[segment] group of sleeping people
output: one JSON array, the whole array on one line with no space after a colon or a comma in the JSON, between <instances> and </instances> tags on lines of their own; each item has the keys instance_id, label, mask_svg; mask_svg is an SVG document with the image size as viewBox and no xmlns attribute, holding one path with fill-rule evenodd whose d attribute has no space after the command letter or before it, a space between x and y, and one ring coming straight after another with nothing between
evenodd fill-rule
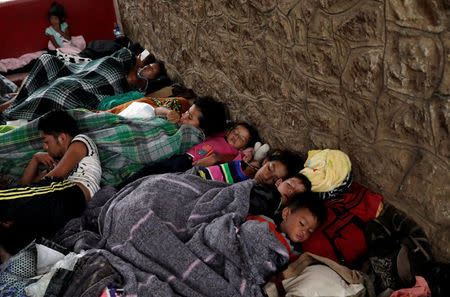
<instances>
[{"instance_id":1,"label":"group of sleeping people","mask_svg":"<svg viewBox=\"0 0 450 297\"><path fill-rule=\"evenodd\" d=\"M206 180L214 180L232 184L248 179L254 179L256 183L251 192L250 199L249 219L255 219L277 226L275 231L282 235L290 252L295 253L299 248L296 244L305 241L320 225L325 219L325 208L321 201L309 195L311 184L307 178L298 172L302 167L301 157L288 151L277 151L260 161L254 160L252 147L258 139L258 133L254 128L246 123L238 123L223 131L225 124L225 112L223 104L208 97L197 98L193 105L181 115L165 107L156 108L155 113L179 125L191 125L203 131L207 136L206 141L193 147L186 153L148 164L115 186L119 190L136 180L150 175L171 172L180 172L188 170ZM97 148L94 142L87 136L78 132L76 121L67 113L61 110L54 110L39 118L38 127L43 138L43 147L46 152L37 152L29 163L22 177L20 186L5 186L0 189L0 247L4 260L22 248L34 238L42 236L50 237L70 219L81 215L87 204L99 189L102 171ZM42 165L46 168L43 172L38 170Z\"/></svg>"},{"instance_id":2,"label":"group of sleeping people","mask_svg":"<svg viewBox=\"0 0 450 297\"><path fill-rule=\"evenodd\" d=\"M267 222L277 234L277 238L286 246L290 254L295 255L300 249L298 244L306 240L325 221L326 211L322 201L310 194L311 184L307 178L299 172L303 165L300 157L290 151L276 151L260 161L255 160L253 146L258 140L258 132L247 123L237 123L226 129L226 112L223 104L208 97L202 97L195 100L194 104L182 114L162 106L155 109L155 114L179 125L190 125L202 130L207 137L205 141L193 147L186 153L148 164L115 186L119 190L136 180L151 175L172 172L183 172L187 170L205 180L213 180L231 184L253 178L256 182L250 194L249 219ZM35 238L43 236L51 237L72 218L80 216L95 193L99 190L102 171L97 148L92 139L78 132L77 123L65 110L54 110L39 118L38 127L43 139L43 147L45 151L34 154L23 174L20 186L0 186L0 249L3 262Z\"/></svg>"}]
</instances>

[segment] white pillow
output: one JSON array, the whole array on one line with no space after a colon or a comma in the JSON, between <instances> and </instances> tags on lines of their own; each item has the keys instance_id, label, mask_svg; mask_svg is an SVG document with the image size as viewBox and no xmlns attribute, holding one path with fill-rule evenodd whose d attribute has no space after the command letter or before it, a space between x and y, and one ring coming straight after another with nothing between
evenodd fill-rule
<instances>
[{"instance_id":1,"label":"white pillow","mask_svg":"<svg viewBox=\"0 0 450 297\"><path fill-rule=\"evenodd\" d=\"M365 287L361 284L349 284L343 279L332 269L325 265L312 265L305 268L301 275L281 281L286 292L286 297L317 297L321 296L334 297L352 297L365 296ZM266 293L270 296L278 296L274 283L268 283L265 287Z\"/></svg>"},{"instance_id":2,"label":"white pillow","mask_svg":"<svg viewBox=\"0 0 450 297\"><path fill-rule=\"evenodd\" d=\"M155 116L154 108L150 105L146 103L140 102L133 102L126 108L117 115L119 115L129 119L134 118L140 118L147 119L152 117Z\"/></svg>"}]
</instances>

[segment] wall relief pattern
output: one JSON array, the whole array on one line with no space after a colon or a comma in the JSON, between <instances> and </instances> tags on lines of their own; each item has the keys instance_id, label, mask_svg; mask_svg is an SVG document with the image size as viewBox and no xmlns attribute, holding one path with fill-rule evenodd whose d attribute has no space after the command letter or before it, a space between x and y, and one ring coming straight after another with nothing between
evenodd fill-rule
<instances>
[{"instance_id":1,"label":"wall relief pattern","mask_svg":"<svg viewBox=\"0 0 450 297\"><path fill-rule=\"evenodd\" d=\"M396 0L389 1L377 0L200 0L196 1L142 0L118 0L124 31L133 40L139 42L166 63L171 77L182 82L200 95L211 95L228 105L233 119L249 122L258 128L262 137L274 147L289 149L305 154L311 149L330 148L340 149L349 154L358 181L384 196L387 201L408 214L422 226L433 243L435 257L450 262L450 143L449 139L450 63L449 2L444 0L412 1Z\"/></svg>"}]
</instances>

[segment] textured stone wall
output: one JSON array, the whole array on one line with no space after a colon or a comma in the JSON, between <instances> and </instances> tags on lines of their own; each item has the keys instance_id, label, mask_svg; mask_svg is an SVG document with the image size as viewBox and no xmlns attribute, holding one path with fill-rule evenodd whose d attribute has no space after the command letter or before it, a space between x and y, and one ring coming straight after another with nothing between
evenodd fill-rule
<instances>
[{"instance_id":1,"label":"textured stone wall","mask_svg":"<svg viewBox=\"0 0 450 297\"><path fill-rule=\"evenodd\" d=\"M193 89L200 95L211 95L228 104L233 118L246 121L257 126L263 138L274 147L287 148L306 154L309 149L336 148L348 153L352 161L357 180L382 195L390 202L413 217L425 230L433 242L435 255L449 262L450 257L449 97L450 93L450 65L449 0L443 0L217 0L143 1L118 0L125 33L134 41L138 41L167 63L170 75Z\"/></svg>"}]
</instances>

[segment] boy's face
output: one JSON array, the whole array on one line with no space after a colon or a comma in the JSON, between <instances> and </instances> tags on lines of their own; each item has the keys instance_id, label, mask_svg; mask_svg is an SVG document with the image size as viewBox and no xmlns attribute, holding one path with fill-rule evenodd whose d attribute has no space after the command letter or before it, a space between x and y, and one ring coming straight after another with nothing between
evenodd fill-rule
<instances>
[{"instance_id":1,"label":"boy's face","mask_svg":"<svg viewBox=\"0 0 450 297\"><path fill-rule=\"evenodd\" d=\"M297 194L306 192L306 188L302 181L296 177L292 177L283 181L281 180L277 181L276 185L279 192L280 192L282 199L282 204L285 205L289 202L294 195Z\"/></svg>"},{"instance_id":2,"label":"boy's face","mask_svg":"<svg viewBox=\"0 0 450 297\"><path fill-rule=\"evenodd\" d=\"M282 212L283 221L280 226L280 230L288 236L290 240L297 243L306 241L315 230L318 226L317 218L314 216L308 208L300 208L293 212L291 210L289 207L285 207Z\"/></svg>"},{"instance_id":3,"label":"boy's face","mask_svg":"<svg viewBox=\"0 0 450 297\"><path fill-rule=\"evenodd\" d=\"M241 125L238 125L229 131L226 137L227 142L236 149L239 150L245 148L248 144L250 140L251 136L250 133L246 127Z\"/></svg>"},{"instance_id":4,"label":"boy's face","mask_svg":"<svg viewBox=\"0 0 450 297\"><path fill-rule=\"evenodd\" d=\"M193 126L197 128L200 128L200 124L199 120L203 115L199 108L194 104L184 113L182 115L179 121L180 125L184 124L188 124Z\"/></svg>"},{"instance_id":5,"label":"boy's face","mask_svg":"<svg viewBox=\"0 0 450 297\"><path fill-rule=\"evenodd\" d=\"M263 166L256 172L254 179L255 179L257 183L262 184L274 184L278 179L282 179L288 175L288 171L286 165L285 165L281 162L277 160L273 161L269 161L265 162Z\"/></svg>"},{"instance_id":6,"label":"boy's face","mask_svg":"<svg viewBox=\"0 0 450 297\"><path fill-rule=\"evenodd\" d=\"M42 136L44 140L43 143L43 147L51 157L56 158L60 158L64 155L65 151L65 147L64 146L58 139L59 138L52 136L54 135L43 133L45 132L41 132L41 136Z\"/></svg>"}]
</instances>

